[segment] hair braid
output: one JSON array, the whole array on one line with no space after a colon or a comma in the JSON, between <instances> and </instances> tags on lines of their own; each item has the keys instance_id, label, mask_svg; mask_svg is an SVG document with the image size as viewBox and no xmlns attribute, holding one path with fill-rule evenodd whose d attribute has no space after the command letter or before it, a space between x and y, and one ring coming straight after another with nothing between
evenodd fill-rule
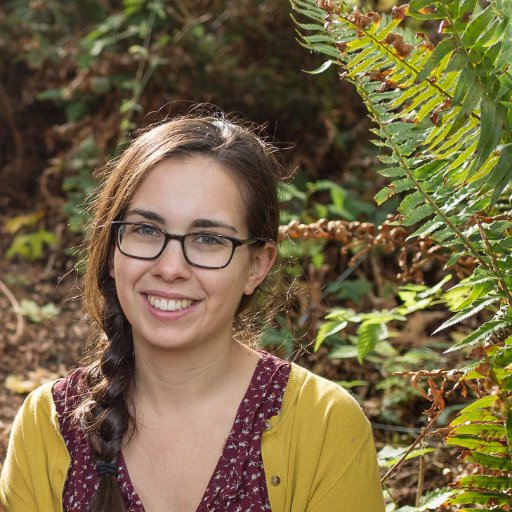
<instances>
[{"instance_id":1,"label":"hair braid","mask_svg":"<svg viewBox=\"0 0 512 512\"><path fill-rule=\"evenodd\" d=\"M113 282L105 290L105 301L103 327L107 339L103 343L99 360L88 369L87 384L90 391L90 398L83 404L81 421L88 434L98 462L115 462L122 446L123 438L130 426L131 418L127 403L127 395L132 384L133 372L133 345L131 327L121 309L115 290L115 286ZM115 475L107 474L100 476L99 486L90 505L89 512L122 512L126 510L120 489Z\"/></svg>"}]
</instances>

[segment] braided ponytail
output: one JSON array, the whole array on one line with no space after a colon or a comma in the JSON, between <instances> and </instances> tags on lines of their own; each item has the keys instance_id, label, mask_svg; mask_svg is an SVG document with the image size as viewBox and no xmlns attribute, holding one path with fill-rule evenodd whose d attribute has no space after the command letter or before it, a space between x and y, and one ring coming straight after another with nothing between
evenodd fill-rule
<instances>
[{"instance_id":1,"label":"braided ponytail","mask_svg":"<svg viewBox=\"0 0 512 512\"><path fill-rule=\"evenodd\" d=\"M98 463L117 463L117 457L121 449L123 438L130 427L131 418L126 398L132 385L133 367L133 345L131 328L122 311L115 292L115 287L112 282L106 291L103 327L107 338L100 350L100 359L88 369L87 384L91 395L81 406L81 423L88 434ZM90 504L89 512L125 512L126 510L120 488L115 474L100 472L100 484Z\"/></svg>"}]
</instances>

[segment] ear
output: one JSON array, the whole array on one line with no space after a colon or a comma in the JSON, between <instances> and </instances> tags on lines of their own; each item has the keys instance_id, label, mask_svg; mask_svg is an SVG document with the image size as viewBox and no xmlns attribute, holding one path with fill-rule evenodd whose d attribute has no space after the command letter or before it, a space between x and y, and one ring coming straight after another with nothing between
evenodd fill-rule
<instances>
[{"instance_id":1,"label":"ear","mask_svg":"<svg viewBox=\"0 0 512 512\"><path fill-rule=\"evenodd\" d=\"M272 267L277 257L277 248L275 244L267 242L264 247L256 249L251 256L252 260L249 274L244 289L244 295L251 295L255 290L263 281Z\"/></svg>"}]
</instances>

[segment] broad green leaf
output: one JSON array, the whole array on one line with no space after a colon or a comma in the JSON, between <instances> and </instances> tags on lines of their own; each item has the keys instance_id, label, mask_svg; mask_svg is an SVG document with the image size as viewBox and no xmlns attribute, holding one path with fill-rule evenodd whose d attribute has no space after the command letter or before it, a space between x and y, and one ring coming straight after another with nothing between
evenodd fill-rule
<instances>
[{"instance_id":1,"label":"broad green leaf","mask_svg":"<svg viewBox=\"0 0 512 512\"><path fill-rule=\"evenodd\" d=\"M427 222L422 226L418 228L415 232L407 237L407 241L415 237L427 236L433 233L441 227L445 225L445 223L443 220L439 220L439 217L435 217L435 218Z\"/></svg>"},{"instance_id":2,"label":"broad green leaf","mask_svg":"<svg viewBox=\"0 0 512 512\"><path fill-rule=\"evenodd\" d=\"M497 421L493 423L485 422L477 422L479 423L465 421L465 423L453 426L448 435L447 438L455 436L468 435L473 435L488 440L492 439L497 440L504 439L505 435L505 428L503 423Z\"/></svg>"},{"instance_id":3,"label":"broad green leaf","mask_svg":"<svg viewBox=\"0 0 512 512\"><path fill-rule=\"evenodd\" d=\"M329 321L322 324L318 332L317 337L315 341L314 350L316 353L326 338L344 329L348 325L348 321Z\"/></svg>"},{"instance_id":4,"label":"broad green leaf","mask_svg":"<svg viewBox=\"0 0 512 512\"><path fill-rule=\"evenodd\" d=\"M467 26L465 31L462 35L462 41L466 47L470 47L474 46L479 36L483 33L485 28L492 24L495 15L493 7L490 4L487 8L482 11L477 15L473 17Z\"/></svg>"},{"instance_id":5,"label":"broad green leaf","mask_svg":"<svg viewBox=\"0 0 512 512\"><path fill-rule=\"evenodd\" d=\"M456 427L456 426L465 424L469 424L473 422L485 422L490 423L499 421L498 415L488 408L482 408L484 409L472 410L464 413L457 416L450 424L450 426Z\"/></svg>"},{"instance_id":6,"label":"broad green leaf","mask_svg":"<svg viewBox=\"0 0 512 512\"><path fill-rule=\"evenodd\" d=\"M389 178L402 177L407 176L407 172L402 168L398 167L386 167L388 168L380 169L378 170L379 174L380 174L385 177Z\"/></svg>"},{"instance_id":7,"label":"broad green leaf","mask_svg":"<svg viewBox=\"0 0 512 512\"><path fill-rule=\"evenodd\" d=\"M356 346L352 345L343 345L336 348L329 353L329 359L352 359L356 358L358 354L358 350Z\"/></svg>"},{"instance_id":8,"label":"broad green leaf","mask_svg":"<svg viewBox=\"0 0 512 512\"><path fill-rule=\"evenodd\" d=\"M505 428L509 449L509 454L512 454L512 409L510 406L506 414Z\"/></svg>"},{"instance_id":9,"label":"broad green leaf","mask_svg":"<svg viewBox=\"0 0 512 512\"><path fill-rule=\"evenodd\" d=\"M408 195L403 199L398 208L398 211L405 215L406 214L418 206L425 201L425 196L420 190Z\"/></svg>"},{"instance_id":10,"label":"broad green leaf","mask_svg":"<svg viewBox=\"0 0 512 512\"><path fill-rule=\"evenodd\" d=\"M374 349L378 342L386 338L388 333L384 324L376 323L363 322L358 329L357 333L358 335L357 345L358 349L358 360L361 365L366 355Z\"/></svg>"},{"instance_id":11,"label":"broad green leaf","mask_svg":"<svg viewBox=\"0 0 512 512\"><path fill-rule=\"evenodd\" d=\"M477 157L473 162L467 173L468 178L475 174L484 161L491 153L500 139L504 120L501 114L501 109L497 109L497 105L495 101L487 95L483 95L481 105L481 124L480 135L476 149L477 153Z\"/></svg>"}]
</instances>

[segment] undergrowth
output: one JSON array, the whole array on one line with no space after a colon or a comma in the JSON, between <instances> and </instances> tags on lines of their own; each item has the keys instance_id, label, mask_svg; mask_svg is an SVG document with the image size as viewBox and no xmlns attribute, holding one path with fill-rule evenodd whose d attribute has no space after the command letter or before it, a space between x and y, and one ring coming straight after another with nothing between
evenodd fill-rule
<instances>
[{"instance_id":1,"label":"undergrowth","mask_svg":"<svg viewBox=\"0 0 512 512\"><path fill-rule=\"evenodd\" d=\"M389 181L374 197L378 205L395 196L401 197L395 223L409 229L408 239L428 240L447 253L447 277L435 287L415 288L414 283L404 288L403 305L391 310L356 313L346 308L329 311L317 338L316 349L329 337L343 331L351 323L357 323L356 351L360 362L390 336L389 324L404 320L413 312L435 305L453 313L435 332L440 333L472 317L480 319L476 327L450 346L445 352L463 351L468 357L466 366L445 371L405 372L416 386L423 379L430 391L424 395L433 403L428 412L431 426L443 408L447 382L465 392L471 388L476 399L456 416L444 433L445 443L459 447L468 470L452 482L453 493L446 494L443 507L466 511L512 510L512 229L510 168L512 160L512 76L510 68L512 53L512 5L510 1L448 0L444 1L416 0L393 8L391 15L360 11L349 2L329 0L292 0L301 45L329 57L314 73L321 73L334 64L341 67L340 77L355 84L373 122L374 143L381 148L379 173ZM450 268L463 258L471 263L471 274L464 278L448 274ZM424 26L438 29L416 32L409 27Z\"/></svg>"}]
</instances>

